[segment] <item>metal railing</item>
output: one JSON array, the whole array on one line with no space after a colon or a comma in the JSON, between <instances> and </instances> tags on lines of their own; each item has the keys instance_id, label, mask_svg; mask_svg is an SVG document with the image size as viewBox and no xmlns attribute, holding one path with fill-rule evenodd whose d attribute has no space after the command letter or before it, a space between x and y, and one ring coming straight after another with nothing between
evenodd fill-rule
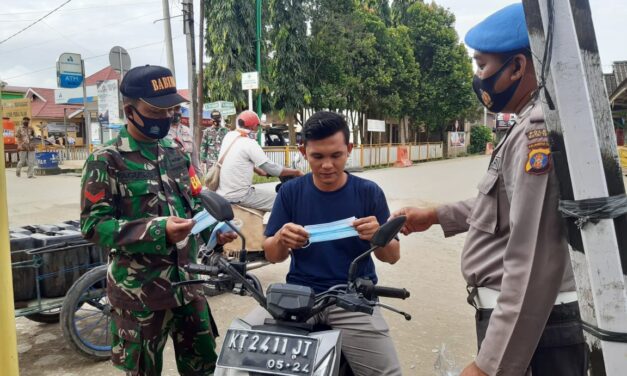
<instances>
[{"instance_id":1,"label":"metal railing","mask_svg":"<svg viewBox=\"0 0 627 376\"><path fill-rule=\"evenodd\" d=\"M361 145L354 147L347 163L347 168L364 168L388 166L394 163L397 159L398 147L407 147L408 151L409 159L413 161L423 161L443 158L443 146L442 142L432 142L430 143L386 144ZM297 147L293 146L287 146L283 147L263 147L265 153L272 162L282 165L297 168L306 172L310 171L308 163L301 155Z\"/></svg>"}]
</instances>

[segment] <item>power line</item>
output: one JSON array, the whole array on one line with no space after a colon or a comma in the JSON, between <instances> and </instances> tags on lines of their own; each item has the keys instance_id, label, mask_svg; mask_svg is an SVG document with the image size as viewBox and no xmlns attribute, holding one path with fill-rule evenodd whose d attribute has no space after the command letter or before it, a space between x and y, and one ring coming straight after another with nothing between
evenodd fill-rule
<instances>
[{"instance_id":1,"label":"power line","mask_svg":"<svg viewBox=\"0 0 627 376\"><path fill-rule=\"evenodd\" d=\"M151 0L153 1L148 1L129 3L120 3L110 4L106 6L100 6L84 7L67 9L60 12L59 13L78 11L85 10L103 8L107 8L127 6L135 6L154 3L159 0ZM4 16L7 15L11 16L23 14L38 13L46 12L40 10L38 11L26 11L18 12L0 13L0 16Z\"/></svg>"},{"instance_id":2,"label":"power line","mask_svg":"<svg viewBox=\"0 0 627 376\"><path fill-rule=\"evenodd\" d=\"M18 78L32 74L42 72L48 70L56 69L56 66L50 66L42 68L36 70L27 72L19 75L6 78L3 80L9 80ZM129 48L126 49L129 51L147 47L163 43L163 39L162 41L153 42L140 45ZM95 55L83 58L83 60L89 60L98 58L106 56L109 56L109 53L103 53L105 54ZM177 39L181 38L185 35L183 34L180 35L172 38Z\"/></svg>"},{"instance_id":3,"label":"power line","mask_svg":"<svg viewBox=\"0 0 627 376\"><path fill-rule=\"evenodd\" d=\"M20 30L12 35L1 41L0 40L0 44L2 44L12 38L28 29L44 19L59 9L67 4L73 0L67 0L62 4L48 13L37 20L26 27Z\"/></svg>"}]
</instances>

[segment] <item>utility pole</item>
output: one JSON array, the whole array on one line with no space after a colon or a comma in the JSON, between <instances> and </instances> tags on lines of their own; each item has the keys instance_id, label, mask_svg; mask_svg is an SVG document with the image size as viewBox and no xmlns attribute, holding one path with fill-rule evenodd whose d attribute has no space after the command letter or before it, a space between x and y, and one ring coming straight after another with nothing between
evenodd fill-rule
<instances>
[{"instance_id":1,"label":"utility pole","mask_svg":"<svg viewBox=\"0 0 627 376\"><path fill-rule=\"evenodd\" d=\"M10 252L6 251L10 249L8 212L4 152L4 144L0 144L0 249L5 250L0 253L0 292L0 333L3 333L3 344L0 348L0 364L2 365L3 371L7 376L15 376L19 375L18 365L17 344L14 313L14 305L12 269ZM0 79L0 128L4 132L2 119L3 115L2 96L2 90L8 84Z\"/></svg>"},{"instance_id":2,"label":"utility pole","mask_svg":"<svg viewBox=\"0 0 627 376\"><path fill-rule=\"evenodd\" d=\"M197 107L198 115L198 124L193 135L194 147L196 149L200 143L202 136L202 129L201 125L203 120L204 88L204 40L205 18L205 11L207 0L201 0L200 4L199 25L199 60L197 88L198 90L198 102Z\"/></svg>"},{"instance_id":3,"label":"utility pole","mask_svg":"<svg viewBox=\"0 0 627 376\"><path fill-rule=\"evenodd\" d=\"M166 51L168 63L168 67L171 71L174 77L176 77L175 70L172 41L172 37L169 6L169 0L162 0L163 13L164 21L164 35L166 46Z\"/></svg>"},{"instance_id":4,"label":"utility pole","mask_svg":"<svg viewBox=\"0 0 627 376\"><path fill-rule=\"evenodd\" d=\"M259 83L257 99L257 114L261 120L262 112L262 100L261 79L262 75L261 70L261 38L262 24L261 26L262 18L261 16L262 12L262 0L256 0L256 66L258 74ZM259 127L258 132L257 138L258 144L262 145L261 144L262 132L262 127Z\"/></svg>"},{"instance_id":5,"label":"utility pole","mask_svg":"<svg viewBox=\"0 0 627 376\"><path fill-rule=\"evenodd\" d=\"M199 125L197 109L196 66L194 27L193 0L183 0L184 30L185 36L186 34L188 66L188 80L190 100L189 117L190 134L194 135ZM199 164L198 149L194 146L192 153L192 164L197 171L200 171Z\"/></svg>"},{"instance_id":6,"label":"utility pole","mask_svg":"<svg viewBox=\"0 0 627 376\"><path fill-rule=\"evenodd\" d=\"M523 0L536 73L541 84L545 77L545 88L541 92L545 121L550 132L552 155L560 184L561 201L596 199L607 200L609 196L620 196L625 194L616 147L608 96L603 81L599 55L588 0ZM591 352L591 375L623 375L627 366L627 343L617 341L617 337L627 332L627 291L625 281L627 263L627 217L623 215L616 218L601 217L597 222L582 222L578 228L573 220L567 220L571 259L576 280L582 320L588 331L595 333L587 336Z\"/></svg>"}]
</instances>

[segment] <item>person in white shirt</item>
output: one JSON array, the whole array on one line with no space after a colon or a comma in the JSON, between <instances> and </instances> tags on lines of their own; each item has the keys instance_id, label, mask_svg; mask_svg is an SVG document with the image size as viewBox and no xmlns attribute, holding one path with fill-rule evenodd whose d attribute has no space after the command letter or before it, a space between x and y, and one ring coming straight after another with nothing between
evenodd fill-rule
<instances>
[{"instance_id":1,"label":"person in white shirt","mask_svg":"<svg viewBox=\"0 0 627 376\"><path fill-rule=\"evenodd\" d=\"M219 161L225 155L220 172L220 182L216 192L232 203L267 212L272 210L276 193L271 191L257 190L252 185L254 171L262 175L279 176L300 176L304 175L302 171L281 166L270 161L256 141L248 137L249 133L256 131L260 123L259 117L251 110L241 112L236 121L237 128L233 131L227 133L222 142L218 159Z\"/></svg>"}]
</instances>

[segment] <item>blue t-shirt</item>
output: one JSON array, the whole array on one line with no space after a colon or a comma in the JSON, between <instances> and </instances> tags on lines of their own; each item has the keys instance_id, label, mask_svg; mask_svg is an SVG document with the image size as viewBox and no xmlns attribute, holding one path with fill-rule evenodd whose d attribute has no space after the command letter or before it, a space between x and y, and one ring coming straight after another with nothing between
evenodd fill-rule
<instances>
[{"instance_id":1,"label":"blue t-shirt","mask_svg":"<svg viewBox=\"0 0 627 376\"><path fill-rule=\"evenodd\" d=\"M326 223L352 217L361 218L375 215L381 225L385 223L390 215L385 196L380 187L371 181L348 174L347 183L341 188L332 192L324 192L315 187L312 175L308 174L300 178L291 180L281 186L275 201L271 216L265 232L265 236L272 236L285 224L291 222L302 226ZM355 258L370 248L369 242L356 237L313 243L306 248L294 249L289 272L287 276L287 282L312 287L318 294L334 285L347 283L349 265ZM374 263L371 257L361 262L358 275L377 282Z\"/></svg>"}]
</instances>

